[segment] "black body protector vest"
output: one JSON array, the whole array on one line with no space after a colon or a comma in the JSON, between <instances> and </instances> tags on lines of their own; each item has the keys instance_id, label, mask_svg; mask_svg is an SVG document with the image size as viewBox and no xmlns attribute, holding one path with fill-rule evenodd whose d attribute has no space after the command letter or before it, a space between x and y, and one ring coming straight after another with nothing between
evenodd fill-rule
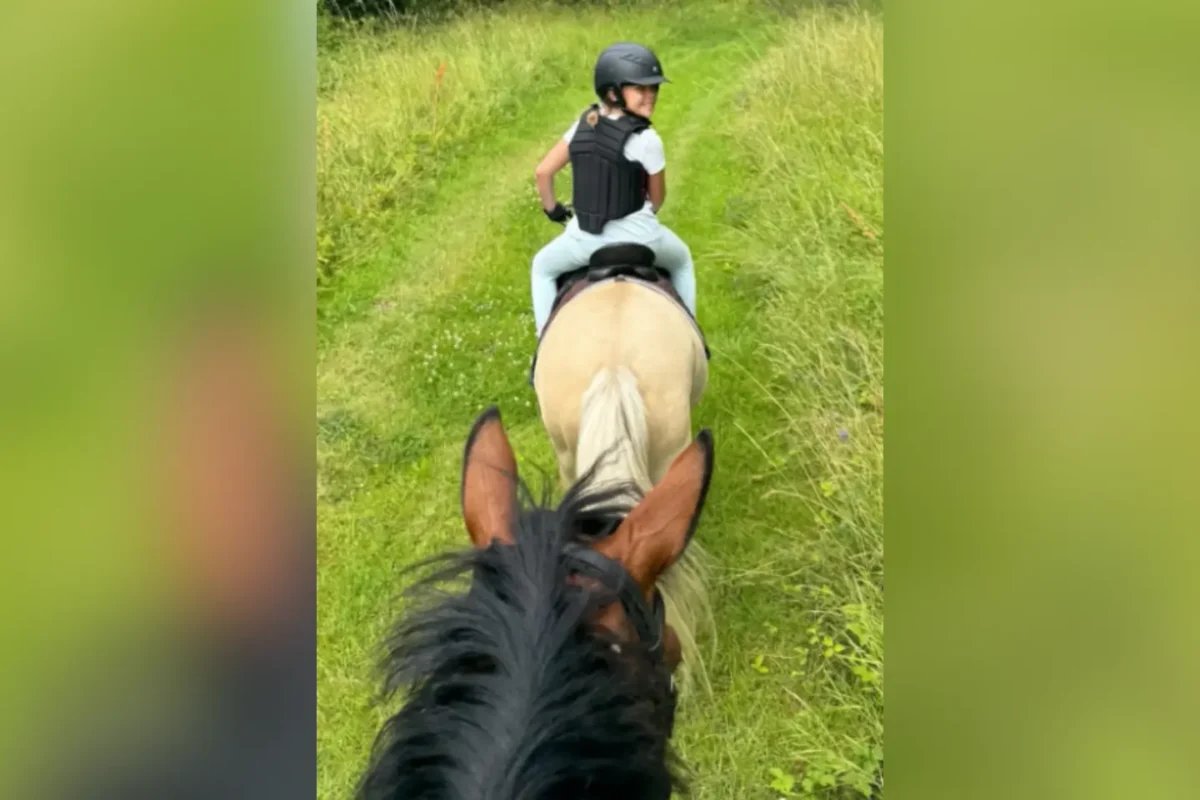
<instances>
[{"instance_id":1,"label":"black body protector vest","mask_svg":"<svg viewBox=\"0 0 1200 800\"><path fill-rule=\"evenodd\" d=\"M623 152L628 137L651 126L650 120L627 113L616 119L608 119L594 105L581 116L569 148L573 177L573 209L581 230L599 235L608 221L626 216L640 209L645 203L648 185L648 176L642 164L625 159ZM595 126L590 125L586 118L593 111L600 114Z\"/></svg>"}]
</instances>

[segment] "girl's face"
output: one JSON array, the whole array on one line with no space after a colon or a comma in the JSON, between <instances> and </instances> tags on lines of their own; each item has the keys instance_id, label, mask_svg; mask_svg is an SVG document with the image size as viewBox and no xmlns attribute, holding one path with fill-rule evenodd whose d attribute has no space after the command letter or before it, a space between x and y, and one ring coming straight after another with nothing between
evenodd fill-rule
<instances>
[{"instance_id":1,"label":"girl's face","mask_svg":"<svg viewBox=\"0 0 1200 800\"><path fill-rule=\"evenodd\" d=\"M648 86L627 85L622 88L622 93L626 108L634 113L647 118L652 117L658 93L658 85Z\"/></svg>"}]
</instances>

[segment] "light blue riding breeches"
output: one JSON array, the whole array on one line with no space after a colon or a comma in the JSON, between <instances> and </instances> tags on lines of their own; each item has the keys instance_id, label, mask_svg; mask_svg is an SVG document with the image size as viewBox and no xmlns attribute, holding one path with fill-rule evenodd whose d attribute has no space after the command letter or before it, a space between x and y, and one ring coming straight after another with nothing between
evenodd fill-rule
<instances>
[{"instance_id":1,"label":"light blue riding breeches","mask_svg":"<svg viewBox=\"0 0 1200 800\"><path fill-rule=\"evenodd\" d=\"M628 236L587 235L582 238L566 230L540 250L533 259L531 272L532 298L536 330L539 338L548 319L557 293L555 281L559 275L586 265L594 252L605 245L627 242L640 243L652 249L656 256L656 265L671 273L672 284L693 316L696 312L696 283L693 263L689 248L680 238L667 228L660 225L658 234L650 240L639 241Z\"/></svg>"}]
</instances>

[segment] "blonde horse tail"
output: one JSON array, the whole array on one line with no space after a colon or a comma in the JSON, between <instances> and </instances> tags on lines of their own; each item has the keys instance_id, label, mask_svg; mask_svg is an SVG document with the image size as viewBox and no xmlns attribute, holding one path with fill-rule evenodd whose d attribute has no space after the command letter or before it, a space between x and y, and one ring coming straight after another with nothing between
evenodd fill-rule
<instances>
[{"instance_id":1,"label":"blonde horse tail","mask_svg":"<svg viewBox=\"0 0 1200 800\"><path fill-rule=\"evenodd\" d=\"M636 376L626 366L600 369L582 398L579 434L576 451L577 474L582 475L593 468L594 486L613 489L617 484L632 483L638 494L629 498L630 509L652 486L648 462L648 430L644 404L638 388Z\"/></svg>"},{"instance_id":2,"label":"blonde horse tail","mask_svg":"<svg viewBox=\"0 0 1200 800\"><path fill-rule=\"evenodd\" d=\"M636 494L627 495L629 510L653 487L649 467L650 447L645 407L635 375L625 366L600 369L582 398L579 434L576 449L577 476L593 470L593 485L599 488L611 488L630 483ZM689 691L696 675L701 676L707 688L711 691L698 642L701 632L715 629L707 596L706 553L694 539L681 558L663 573L658 585L663 596L668 622L679 637L683 659L676 676L681 697Z\"/></svg>"}]
</instances>

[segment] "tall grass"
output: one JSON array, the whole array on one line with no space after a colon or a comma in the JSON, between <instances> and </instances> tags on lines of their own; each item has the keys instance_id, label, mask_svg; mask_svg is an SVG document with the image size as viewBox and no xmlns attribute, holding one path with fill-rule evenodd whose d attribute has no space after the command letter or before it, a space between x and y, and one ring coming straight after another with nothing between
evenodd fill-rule
<instances>
[{"instance_id":1,"label":"tall grass","mask_svg":"<svg viewBox=\"0 0 1200 800\"><path fill-rule=\"evenodd\" d=\"M322 60L321 83L325 93L318 102L317 133L318 173L318 282L327 283L340 271L364 260L391 233L394 211L426 203L435 186L438 169L476 135L483 138L506 115L519 113L518 99L533 83L564 87L573 63L587 57L576 25L532 11L520 10L506 14L481 12L436 29L398 29L339 48L336 56Z\"/></svg>"},{"instance_id":2,"label":"tall grass","mask_svg":"<svg viewBox=\"0 0 1200 800\"><path fill-rule=\"evenodd\" d=\"M739 215L733 240L744 268L757 278L766 301L762 311L773 336L759 348L766 370L752 376L751 385L776 407L778 428L772 430L773 487L764 493L778 519L796 520L787 532L799 545L782 588L785 603L797 605L808 619L804 632L793 631L794 646L787 669L799 678L789 687L800 710L790 740L793 763L778 766L776 785L804 794L843 785L867 795L882 778L883 706L883 394L882 23L875 17L857 13L820 13L792 23L785 38L746 83L737 130L749 185L729 208Z\"/></svg>"}]
</instances>

